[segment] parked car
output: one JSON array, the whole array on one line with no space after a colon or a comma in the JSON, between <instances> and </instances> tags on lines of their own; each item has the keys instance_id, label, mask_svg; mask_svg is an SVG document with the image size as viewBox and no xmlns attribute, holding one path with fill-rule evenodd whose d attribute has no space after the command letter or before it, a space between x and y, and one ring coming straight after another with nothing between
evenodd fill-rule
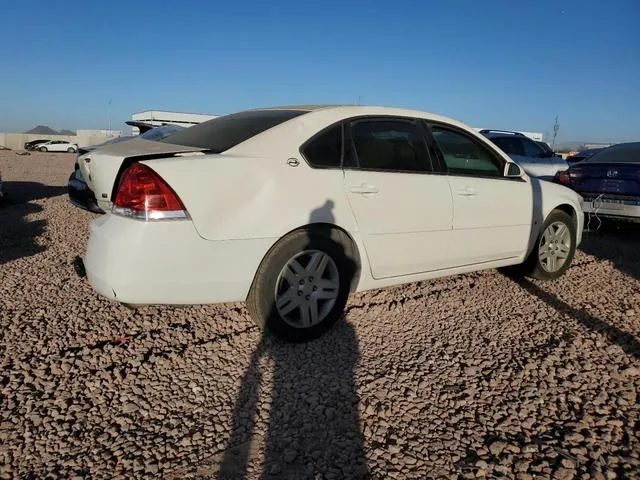
<instances>
[{"instance_id":1,"label":"parked car","mask_svg":"<svg viewBox=\"0 0 640 480\"><path fill-rule=\"evenodd\" d=\"M312 339L329 329L342 315L348 293L491 268L508 267L540 279L556 279L566 271L582 238L583 218L579 196L569 188L530 177L495 145L466 125L448 118L415 110L358 106L267 107L214 118L157 141L134 139L94 151L90 162L80 162L80 169L107 214L93 220L83 262L88 281L101 295L125 304L200 304L245 301L256 324L283 339L297 341Z\"/></svg>"},{"instance_id":2,"label":"parked car","mask_svg":"<svg viewBox=\"0 0 640 480\"><path fill-rule=\"evenodd\" d=\"M558 173L557 182L573 189L581 195L583 199L582 207L585 213L593 214L606 218L640 221L640 142L619 144L603 149L583 160L577 165L573 165L566 171Z\"/></svg>"},{"instance_id":3,"label":"parked car","mask_svg":"<svg viewBox=\"0 0 640 480\"><path fill-rule=\"evenodd\" d=\"M568 168L567 162L550 150L546 150L533 140L521 133L508 131L496 130L480 130L482 134L506 153L530 175L547 180L552 180L557 172Z\"/></svg>"},{"instance_id":4,"label":"parked car","mask_svg":"<svg viewBox=\"0 0 640 480\"><path fill-rule=\"evenodd\" d=\"M40 140L35 140L28 142L27 141L24 145L24 149L27 150L36 150L39 145L51 141L48 139L38 139Z\"/></svg>"},{"instance_id":5,"label":"parked car","mask_svg":"<svg viewBox=\"0 0 640 480\"><path fill-rule=\"evenodd\" d=\"M566 160L569 166L580 162L604 150L604 146L603 148L599 148L587 149L581 151L573 155L567 156Z\"/></svg>"},{"instance_id":6,"label":"parked car","mask_svg":"<svg viewBox=\"0 0 640 480\"><path fill-rule=\"evenodd\" d=\"M165 125L156 127L140 122L125 122L128 124L135 123L140 129L144 133L138 136L122 136L111 139L101 144L97 145L82 147L77 150L79 154L74 166L74 170L71 174L68 180L68 194L70 202L77 207L96 213L105 214L103 209L98 206L97 201L94 194L85 181L79 166L80 159L91 160L84 156L90 152L108 145L121 142L135 138L143 138L153 140L160 140L185 128L177 125Z\"/></svg>"},{"instance_id":7,"label":"parked car","mask_svg":"<svg viewBox=\"0 0 640 480\"><path fill-rule=\"evenodd\" d=\"M54 140L39 144L38 144L36 149L43 152L61 152L76 153L78 150L78 146L77 144L62 140Z\"/></svg>"}]
</instances>

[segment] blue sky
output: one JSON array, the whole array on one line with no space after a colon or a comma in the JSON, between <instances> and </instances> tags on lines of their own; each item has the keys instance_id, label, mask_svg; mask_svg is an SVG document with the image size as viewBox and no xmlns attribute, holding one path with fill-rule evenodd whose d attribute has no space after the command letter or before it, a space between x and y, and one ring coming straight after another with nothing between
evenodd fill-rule
<instances>
[{"instance_id":1,"label":"blue sky","mask_svg":"<svg viewBox=\"0 0 640 480\"><path fill-rule=\"evenodd\" d=\"M447 115L477 127L510 128L551 133L555 114L559 116L560 140L615 141L640 140L640 0L596 1L592 0L482 1L469 0L393 1L289 1L251 2L189 1L46 1L12 2L4 7L0 32L0 131L23 131L41 123L56 128L107 128L110 98L112 126L122 130L133 112L151 109L221 114L252 107L301 103L358 103L409 107Z\"/></svg>"}]
</instances>

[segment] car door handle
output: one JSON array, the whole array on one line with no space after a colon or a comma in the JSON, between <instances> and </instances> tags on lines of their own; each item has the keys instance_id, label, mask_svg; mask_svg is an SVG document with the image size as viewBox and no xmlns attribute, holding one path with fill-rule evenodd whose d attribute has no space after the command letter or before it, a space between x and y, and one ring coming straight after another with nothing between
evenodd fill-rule
<instances>
[{"instance_id":1,"label":"car door handle","mask_svg":"<svg viewBox=\"0 0 640 480\"><path fill-rule=\"evenodd\" d=\"M378 188L372 185L368 184L362 184L358 186L354 186L350 187L349 191L353 193L360 194L375 194L379 192Z\"/></svg>"},{"instance_id":2,"label":"car door handle","mask_svg":"<svg viewBox=\"0 0 640 480\"><path fill-rule=\"evenodd\" d=\"M479 193L475 189L468 187L464 187L466 188L459 189L455 192L459 195L462 196L475 196Z\"/></svg>"}]
</instances>

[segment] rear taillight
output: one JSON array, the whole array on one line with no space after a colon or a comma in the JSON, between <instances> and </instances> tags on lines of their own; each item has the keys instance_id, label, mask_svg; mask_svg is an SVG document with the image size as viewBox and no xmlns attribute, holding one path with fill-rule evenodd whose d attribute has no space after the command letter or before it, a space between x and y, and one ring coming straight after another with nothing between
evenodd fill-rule
<instances>
[{"instance_id":1,"label":"rear taillight","mask_svg":"<svg viewBox=\"0 0 640 480\"><path fill-rule=\"evenodd\" d=\"M559 172L557 176L558 183L568 186L572 186L576 185L576 181L582 176L582 170L577 168L571 168L567 170Z\"/></svg>"},{"instance_id":2,"label":"rear taillight","mask_svg":"<svg viewBox=\"0 0 640 480\"><path fill-rule=\"evenodd\" d=\"M565 185L569 185L570 181L570 177L569 176L568 171L560 171L562 172L558 172L558 174L557 179L559 183Z\"/></svg>"},{"instance_id":3,"label":"rear taillight","mask_svg":"<svg viewBox=\"0 0 640 480\"><path fill-rule=\"evenodd\" d=\"M178 196L160 176L148 166L138 163L133 163L123 174L112 210L114 214L145 220L184 219L188 218L187 211Z\"/></svg>"}]
</instances>

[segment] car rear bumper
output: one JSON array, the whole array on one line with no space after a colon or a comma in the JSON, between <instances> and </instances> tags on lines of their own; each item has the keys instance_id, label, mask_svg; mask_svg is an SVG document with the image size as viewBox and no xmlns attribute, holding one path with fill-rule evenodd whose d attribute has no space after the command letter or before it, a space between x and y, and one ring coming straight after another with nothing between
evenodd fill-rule
<instances>
[{"instance_id":1,"label":"car rear bumper","mask_svg":"<svg viewBox=\"0 0 640 480\"><path fill-rule=\"evenodd\" d=\"M262 239L215 241L206 240L199 236L191 221L186 220L147 222L121 217L109 213L92 221L86 253L83 261L88 281L98 293L110 299L129 304L162 304L177 305L219 303L245 300L259 264L276 239Z\"/></svg>"},{"instance_id":2,"label":"car rear bumper","mask_svg":"<svg viewBox=\"0 0 640 480\"><path fill-rule=\"evenodd\" d=\"M636 221L640 221L640 197L636 198L627 197L621 198L606 196L592 198L592 197L583 198L582 207L585 214L590 214L605 217L627 219Z\"/></svg>"},{"instance_id":3,"label":"car rear bumper","mask_svg":"<svg viewBox=\"0 0 640 480\"><path fill-rule=\"evenodd\" d=\"M68 182L68 193L69 201L74 205L80 208L96 213L104 214L105 212L98 205L95 197L92 191L84 181L78 178L76 171L70 175Z\"/></svg>"}]
</instances>

